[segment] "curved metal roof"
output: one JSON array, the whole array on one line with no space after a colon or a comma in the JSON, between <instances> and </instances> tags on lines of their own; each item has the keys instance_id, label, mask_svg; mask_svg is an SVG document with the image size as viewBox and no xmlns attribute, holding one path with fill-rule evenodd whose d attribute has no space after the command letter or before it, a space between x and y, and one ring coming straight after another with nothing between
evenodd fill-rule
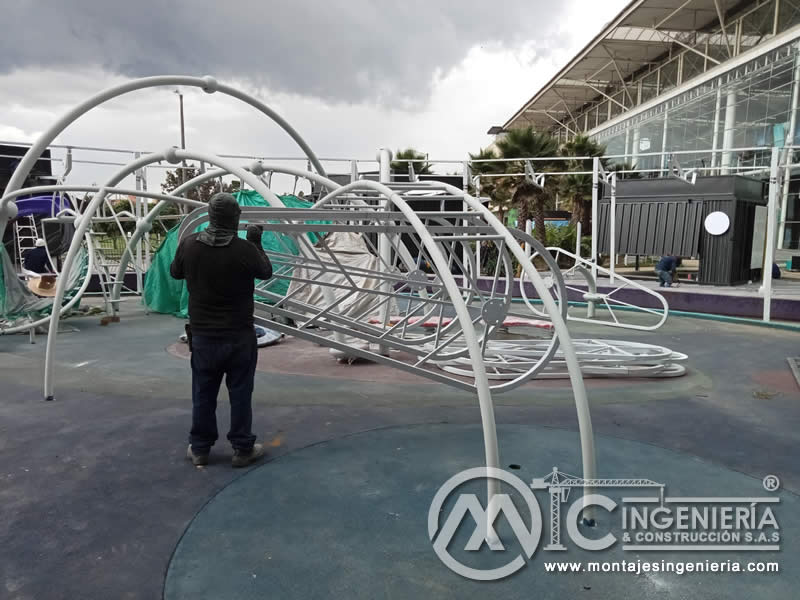
<instances>
[{"instance_id":1,"label":"curved metal roof","mask_svg":"<svg viewBox=\"0 0 800 600\"><path fill-rule=\"evenodd\" d=\"M725 15L738 9L743 4L741 0L633 0L559 72L503 125L503 129L523 124L550 130L557 122L574 117L585 104L606 98L608 87L625 87L622 83L638 72L646 71L651 64L661 62L673 46L696 42L698 33L707 32L725 22ZM634 104L635 90L627 89L632 98L624 104L629 108Z\"/></svg>"}]
</instances>

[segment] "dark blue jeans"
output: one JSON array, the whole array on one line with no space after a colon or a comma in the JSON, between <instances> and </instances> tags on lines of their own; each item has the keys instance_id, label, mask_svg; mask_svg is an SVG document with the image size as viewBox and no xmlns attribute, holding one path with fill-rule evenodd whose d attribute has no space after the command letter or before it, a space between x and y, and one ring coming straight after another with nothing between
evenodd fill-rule
<instances>
[{"instance_id":1,"label":"dark blue jeans","mask_svg":"<svg viewBox=\"0 0 800 600\"><path fill-rule=\"evenodd\" d=\"M654 270L659 278L660 283L659 284L660 287L671 287L673 280L671 271Z\"/></svg>"},{"instance_id":2,"label":"dark blue jeans","mask_svg":"<svg viewBox=\"0 0 800 600\"><path fill-rule=\"evenodd\" d=\"M218 438L216 416L217 398L223 376L225 376L230 400L230 417L231 427L227 437L234 449L246 452L251 450L256 438L252 433L252 396L257 358L257 346L255 333L232 338L218 338L194 335L192 339L191 365L192 369L192 427L189 440L195 454L207 454Z\"/></svg>"}]
</instances>

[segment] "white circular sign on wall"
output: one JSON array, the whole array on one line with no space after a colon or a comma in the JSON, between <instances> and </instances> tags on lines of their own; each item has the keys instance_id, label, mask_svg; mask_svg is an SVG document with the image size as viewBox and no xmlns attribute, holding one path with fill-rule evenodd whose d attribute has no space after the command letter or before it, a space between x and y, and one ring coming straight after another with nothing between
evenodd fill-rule
<instances>
[{"instance_id":1,"label":"white circular sign on wall","mask_svg":"<svg viewBox=\"0 0 800 600\"><path fill-rule=\"evenodd\" d=\"M730 220L727 214L720 211L716 211L707 215L704 222L705 231L712 235L722 235L730 228Z\"/></svg>"}]
</instances>

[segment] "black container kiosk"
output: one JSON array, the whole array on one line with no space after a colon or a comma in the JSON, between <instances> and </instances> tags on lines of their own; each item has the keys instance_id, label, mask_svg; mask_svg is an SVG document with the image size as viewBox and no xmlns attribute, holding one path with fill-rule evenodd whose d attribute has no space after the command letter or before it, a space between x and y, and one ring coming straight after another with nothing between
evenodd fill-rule
<instances>
[{"instance_id":1,"label":"black container kiosk","mask_svg":"<svg viewBox=\"0 0 800 600\"><path fill-rule=\"evenodd\" d=\"M616 237L615 252L619 254L658 256L669 254L684 257L700 257L698 282L702 284L735 285L757 278L762 267L767 213L764 183L758 179L732 175L730 176L698 177L694 185L675 178L618 180L616 187ZM598 252L609 254L610 186L606 185L599 207ZM704 226L706 218L713 213L724 213L730 225L720 234L709 233ZM724 216L716 215L712 219L725 222Z\"/></svg>"}]
</instances>

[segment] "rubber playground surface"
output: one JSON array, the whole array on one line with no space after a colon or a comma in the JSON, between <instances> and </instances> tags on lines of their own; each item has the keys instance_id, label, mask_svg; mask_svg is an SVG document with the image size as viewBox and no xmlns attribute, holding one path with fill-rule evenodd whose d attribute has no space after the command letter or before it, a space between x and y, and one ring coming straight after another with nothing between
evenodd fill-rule
<instances>
[{"instance_id":1,"label":"rubber playground surface","mask_svg":"<svg viewBox=\"0 0 800 600\"><path fill-rule=\"evenodd\" d=\"M762 478L778 475L782 550L768 558L745 553L735 559L780 560L781 573L740 576L673 576L546 575L543 560L589 560L573 550L555 558L538 552L524 570L498 583L478 583L453 574L437 558L427 534L428 509L437 487L459 470L483 463L478 402L470 394L373 364L339 365L321 348L293 338L261 351L254 398L254 431L270 450L267 461L248 470L233 470L223 435L207 468L193 468L184 457L191 409L189 363L176 339L182 328L180 319L144 312L127 303L120 323L101 327L98 317L71 318L64 325L80 330L58 336L55 402L42 401L43 335L31 346L26 335L0 337L0 495L4 513L0 525L0 597L16 599L413 597L436 598L500 597L584 598L792 598L797 582L800 469L796 456L800 433L800 392L785 359L798 355L798 332L672 316L658 332L637 332L582 325L570 326L574 337L601 337L659 344L689 355L687 376L674 379L587 380L601 477L640 476L666 482L672 495L763 495ZM494 397L502 465L514 465L521 480L544 476L556 465L569 474L581 472L575 408L567 382L545 380ZM223 391L218 412L221 433L228 427ZM622 552L616 549L594 560L622 560Z\"/></svg>"}]
</instances>

